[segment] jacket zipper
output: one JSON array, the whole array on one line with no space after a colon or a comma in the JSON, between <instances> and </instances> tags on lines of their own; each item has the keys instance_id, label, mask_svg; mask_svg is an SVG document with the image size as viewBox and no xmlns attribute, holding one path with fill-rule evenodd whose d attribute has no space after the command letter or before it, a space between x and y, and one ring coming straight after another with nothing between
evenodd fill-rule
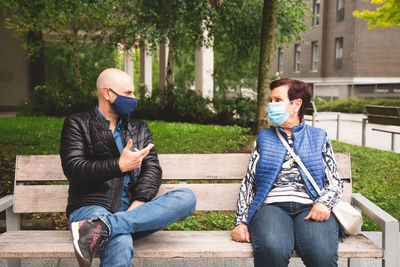
<instances>
[{"instance_id":1,"label":"jacket zipper","mask_svg":"<svg viewBox=\"0 0 400 267\"><path fill-rule=\"evenodd\" d=\"M120 201L122 193L123 183L123 179L117 179L117 181L113 183L117 184L116 185L116 189L115 189L111 198L112 199L111 204L111 209L113 212L117 212L119 209L120 205ZM109 141L112 145L111 146L113 147L114 153L116 156L120 156L120 154L117 146L115 140L111 131L109 131L108 137ZM122 140L122 134L121 136L121 142Z\"/></svg>"}]
</instances>

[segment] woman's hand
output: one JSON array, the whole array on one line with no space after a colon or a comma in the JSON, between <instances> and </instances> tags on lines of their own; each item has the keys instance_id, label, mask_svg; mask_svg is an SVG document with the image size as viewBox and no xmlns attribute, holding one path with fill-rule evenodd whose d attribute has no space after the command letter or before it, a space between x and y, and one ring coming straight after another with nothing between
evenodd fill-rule
<instances>
[{"instance_id":1,"label":"woman's hand","mask_svg":"<svg viewBox=\"0 0 400 267\"><path fill-rule=\"evenodd\" d=\"M232 240L239 242L250 242L250 235L248 230L248 226L244 224L238 224L231 233Z\"/></svg>"},{"instance_id":2,"label":"woman's hand","mask_svg":"<svg viewBox=\"0 0 400 267\"><path fill-rule=\"evenodd\" d=\"M315 202L310 212L304 219L307 220L312 219L312 220L320 222L328 220L330 216L330 211L328 207L322 203L320 202Z\"/></svg>"}]
</instances>

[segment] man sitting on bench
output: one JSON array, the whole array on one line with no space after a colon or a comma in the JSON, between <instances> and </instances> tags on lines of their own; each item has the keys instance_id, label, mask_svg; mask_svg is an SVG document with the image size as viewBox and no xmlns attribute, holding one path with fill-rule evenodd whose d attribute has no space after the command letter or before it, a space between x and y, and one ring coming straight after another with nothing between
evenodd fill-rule
<instances>
[{"instance_id":1,"label":"man sitting on bench","mask_svg":"<svg viewBox=\"0 0 400 267\"><path fill-rule=\"evenodd\" d=\"M139 238L152 233L188 216L195 210L196 200L194 194L188 189L177 189L156 197L161 181L162 172L155 149L153 148L151 132L145 123L133 120L129 117L137 106L132 79L125 73L117 69L106 69L97 78L98 106L87 112L69 116L64 122L61 138L60 153L64 173L70 182L67 212L72 233L75 252L80 266L90 266L95 253L100 255L101 266L129 266L134 253L132 238Z\"/></svg>"}]
</instances>

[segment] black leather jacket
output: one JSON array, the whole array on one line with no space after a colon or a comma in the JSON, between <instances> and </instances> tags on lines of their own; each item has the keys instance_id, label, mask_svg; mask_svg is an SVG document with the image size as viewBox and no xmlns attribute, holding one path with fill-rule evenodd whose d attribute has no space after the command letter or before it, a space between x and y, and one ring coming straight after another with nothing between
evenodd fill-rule
<instances>
[{"instance_id":1,"label":"black leather jacket","mask_svg":"<svg viewBox=\"0 0 400 267\"><path fill-rule=\"evenodd\" d=\"M151 149L149 154L144 159L140 168L126 173L121 173L118 163L120 155L112 134L109 128L109 122L99 117L96 108L88 112L77 114L67 117L64 122L61 136L60 149L60 155L64 173L70 183L67 210L67 216L77 208L89 205L101 205L113 213L118 211L122 194L124 177L127 173L131 177L127 194L130 201L139 200L148 202L157 194L161 181L162 172L155 149ZM132 150L136 148L141 149L152 143L152 136L150 130L144 122L136 121L129 118L123 118L120 133L124 148L129 139L133 140Z\"/></svg>"}]
</instances>

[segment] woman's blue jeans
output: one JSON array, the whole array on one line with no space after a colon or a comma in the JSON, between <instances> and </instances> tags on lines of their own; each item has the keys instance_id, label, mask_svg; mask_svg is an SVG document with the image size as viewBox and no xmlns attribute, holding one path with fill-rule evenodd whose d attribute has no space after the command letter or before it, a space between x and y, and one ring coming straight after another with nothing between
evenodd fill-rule
<instances>
[{"instance_id":1,"label":"woman's blue jeans","mask_svg":"<svg viewBox=\"0 0 400 267\"><path fill-rule=\"evenodd\" d=\"M338 246L338 227L336 222L332 215L326 222L318 222L311 220L304 220L311 210L312 206L293 202L285 202L264 205L256 212L249 225L249 230L254 253L254 264L256 267L267 266L279 267L288 265L294 249L298 252L303 262L307 266L315 266L322 267L337 266L338 256L337 252Z\"/></svg>"},{"instance_id":2,"label":"woman's blue jeans","mask_svg":"<svg viewBox=\"0 0 400 267\"><path fill-rule=\"evenodd\" d=\"M170 191L163 195L155 197L154 199L129 211L121 211L113 214L103 207L95 205L82 207L72 212L69 217L69 223L77 221L95 218L100 218L108 227L110 231L110 235L107 243L100 255L100 266L110 266L114 267L123 266L130 266L130 262L134 255L134 251L132 239L132 233L135 240L157 231L177 221L182 220L189 216L195 210L196 200L194 193L189 189L183 188Z\"/></svg>"}]
</instances>

